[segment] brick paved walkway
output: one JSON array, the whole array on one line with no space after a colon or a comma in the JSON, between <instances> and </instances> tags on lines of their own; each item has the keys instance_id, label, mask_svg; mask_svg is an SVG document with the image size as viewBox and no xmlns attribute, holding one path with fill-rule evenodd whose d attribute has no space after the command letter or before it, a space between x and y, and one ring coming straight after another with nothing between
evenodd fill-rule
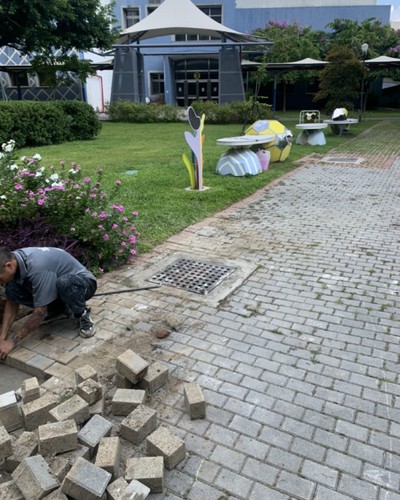
<instances>
[{"instance_id":1,"label":"brick paved walkway","mask_svg":"<svg viewBox=\"0 0 400 500\"><path fill-rule=\"evenodd\" d=\"M133 347L135 339L148 335L161 316L171 314L179 326L167 339L155 340L147 358L161 361L170 367L172 386L159 392L154 403L164 424L184 439L190 456L166 476L167 494L149 498L216 500L220 498L266 500L300 499L335 500L400 500L400 362L398 295L400 291L399 266L400 223L400 122L380 123L362 137L345 141L329 155L362 157L366 161L357 166L321 162L319 157L254 197L185 230L130 267L106 276L101 285L102 291L136 285L169 258L182 254L201 259L248 265L246 279L221 301L207 300L169 287L130 295L115 295L92 301L100 333L93 341L68 340L68 331L50 337L48 355L34 351L34 338L23 352L28 358L33 351L42 357L33 364L50 360L46 371L69 370L66 356L80 356L103 341L132 336ZM189 421L183 402L181 381L196 381L203 387L208 404L206 420ZM58 343L58 359L56 366L51 343Z\"/></svg>"}]
</instances>

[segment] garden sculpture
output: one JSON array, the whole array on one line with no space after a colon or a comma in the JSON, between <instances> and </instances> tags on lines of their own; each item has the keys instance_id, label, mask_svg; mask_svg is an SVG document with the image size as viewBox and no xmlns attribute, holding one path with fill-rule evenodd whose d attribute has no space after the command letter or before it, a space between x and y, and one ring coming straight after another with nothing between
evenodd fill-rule
<instances>
[{"instance_id":1,"label":"garden sculpture","mask_svg":"<svg viewBox=\"0 0 400 500\"><path fill-rule=\"evenodd\" d=\"M204 189L203 184L203 158L202 149L205 136L202 134L204 126L205 115L198 116L192 107L188 107L188 119L190 126L193 130L193 134L187 131L184 134L187 143L191 149L192 153L191 158L185 153L183 155L183 160L189 173L191 188L193 190L200 190Z\"/></svg>"}]
</instances>

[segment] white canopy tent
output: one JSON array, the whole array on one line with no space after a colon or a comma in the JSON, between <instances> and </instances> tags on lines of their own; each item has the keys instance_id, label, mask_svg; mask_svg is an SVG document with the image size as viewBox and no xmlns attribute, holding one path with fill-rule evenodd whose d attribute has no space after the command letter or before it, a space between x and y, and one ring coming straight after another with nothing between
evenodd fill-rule
<instances>
[{"instance_id":1,"label":"white canopy tent","mask_svg":"<svg viewBox=\"0 0 400 500\"><path fill-rule=\"evenodd\" d=\"M217 89L218 103L240 101L245 99L241 62L241 46L267 47L273 43L271 42L244 34L223 25L209 17L189 0L165 0L159 7L141 21L122 31L119 45L114 45L117 62L114 66L113 87L111 100L128 99L143 102L145 84L142 78L145 72L143 58L155 54L158 49L164 49L164 55L170 61L187 58L192 55L208 57L211 53L214 59L218 56L218 85L212 85L209 77L204 79L202 87L207 93L207 98L216 97L208 89ZM173 102L178 91L180 100L189 103L188 80L185 76L184 85L175 84L174 76L171 77L172 66L167 61L164 66L164 75L168 74L165 81L165 95L167 104ZM196 35L195 41L182 41L169 40L157 42L143 43L141 41L173 35ZM190 99L196 98L198 91L191 94ZM196 37L203 37L204 42Z\"/></svg>"},{"instance_id":2,"label":"white canopy tent","mask_svg":"<svg viewBox=\"0 0 400 500\"><path fill-rule=\"evenodd\" d=\"M165 0L156 10L139 22L128 28L122 31L121 43L131 42L173 34L194 34L202 36L217 37L223 39L225 38L237 42L244 42L256 39L227 27L210 18L189 0Z\"/></svg>"}]
</instances>

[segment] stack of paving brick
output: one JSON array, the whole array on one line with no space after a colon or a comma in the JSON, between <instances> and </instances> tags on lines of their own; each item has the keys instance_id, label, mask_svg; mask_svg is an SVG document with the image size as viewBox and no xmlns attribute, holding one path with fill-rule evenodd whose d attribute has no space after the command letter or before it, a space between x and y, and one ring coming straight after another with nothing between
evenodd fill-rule
<instances>
[{"instance_id":1,"label":"stack of paving brick","mask_svg":"<svg viewBox=\"0 0 400 500\"><path fill-rule=\"evenodd\" d=\"M93 500L145 499L150 492L162 492L164 485L164 468L172 469L186 456L185 443L166 428L158 426L157 411L145 405L146 393L151 394L168 382L168 369L159 363L150 364L131 350L127 350L116 359L116 389L111 402L111 415L123 419L118 426L104 416L104 387L99 383L96 371L88 365L76 370L76 386L65 401L49 389L53 386L47 382L40 387L36 378L27 379L21 388L21 402L17 401L16 395L13 391L0 396L0 458L4 463L4 469L11 474L12 480L0 485L0 498L36 500L44 498L59 500L67 498ZM203 418L205 414L205 404L200 388L195 384L186 384L184 389L185 399L191 418ZM146 456L137 456L121 461L121 441L130 446L145 444ZM22 428L17 439L11 433ZM43 394L43 387L46 383L46 390Z\"/></svg>"}]
</instances>

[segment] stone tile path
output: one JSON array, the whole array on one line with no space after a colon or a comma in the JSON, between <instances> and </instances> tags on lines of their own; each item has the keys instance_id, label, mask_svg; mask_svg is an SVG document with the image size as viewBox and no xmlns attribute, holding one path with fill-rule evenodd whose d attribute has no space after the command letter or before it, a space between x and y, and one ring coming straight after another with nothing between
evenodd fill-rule
<instances>
[{"instance_id":1,"label":"stone tile path","mask_svg":"<svg viewBox=\"0 0 400 500\"><path fill-rule=\"evenodd\" d=\"M101 291L152 284L145 279L168 260L182 254L193 258L247 266L244 280L233 285L224 298L202 297L166 286L153 290L92 299L92 305L99 331L96 337L86 342L74 337L73 330L59 325L51 327L51 335L41 340L43 331L31 339L9 359L14 366L68 377L73 366L96 349L110 350L135 345L152 336L145 357L165 363L171 370L171 387L159 391L154 402L163 424L185 440L189 454L187 459L166 475L167 493L149 498L214 500L228 498L233 499L400 500L400 352L399 301L400 191L400 122L378 123L371 131L355 139L343 138L343 144L330 154L363 157L367 161L357 166L321 162L317 157L290 175L239 204L183 231L141 258L133 266L108 275L101 281ZM189 421L184 406L181 381L197 381L203 388L208 405L206 420ZM166 339L156 340L150 330L167 319L175 328Z\"/></svg>"}]
</instances>

